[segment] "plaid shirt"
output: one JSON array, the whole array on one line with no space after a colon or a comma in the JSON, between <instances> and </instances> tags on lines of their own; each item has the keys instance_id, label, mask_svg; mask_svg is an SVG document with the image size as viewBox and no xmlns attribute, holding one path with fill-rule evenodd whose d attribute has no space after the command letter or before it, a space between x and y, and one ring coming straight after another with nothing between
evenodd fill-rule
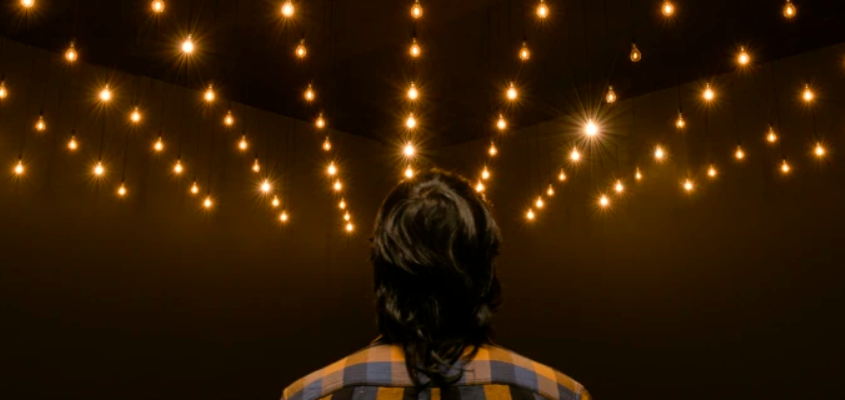
<instances>
[{"instance_id":1,"label":"plaid shirt","mask_svg":"<svg viewBox=\"0 0 845 400\"><path fill-rule=\"evenodd\" d=\"M427 388L421 391L417 391L408 374L402 348L397 346L378 345L363 350L299 380L284 390L282 400L591 400L590 395L582 385L563 374L502 348L494 346L482 346L473 359L466 364L461 380L453 386L438 388Z\"/></svg>"}]
</instances>

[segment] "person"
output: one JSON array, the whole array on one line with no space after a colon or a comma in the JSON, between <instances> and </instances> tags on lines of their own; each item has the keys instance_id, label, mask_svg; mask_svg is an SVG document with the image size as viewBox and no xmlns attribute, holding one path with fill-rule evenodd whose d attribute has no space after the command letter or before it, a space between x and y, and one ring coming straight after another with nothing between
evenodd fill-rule
<instances>
[{"instance_id":1,"label":"person","mask_svg":"<svg viewBox=\"0 0 845 400\"><path fill-rule=\"evenodd\" d=\"M475 191L470 182L452 173L433 170L401 183L386 197L377 215L371 249L371 260L374 270L377 323L381 336L369 347L299 380L284 390L282 400L589 400L590 396L583 386L564 374L493 344L491 337L491 320L500 302L500 284L494 264L501 245L500 230L483 195Z\"/></svg>"}]
</instances>

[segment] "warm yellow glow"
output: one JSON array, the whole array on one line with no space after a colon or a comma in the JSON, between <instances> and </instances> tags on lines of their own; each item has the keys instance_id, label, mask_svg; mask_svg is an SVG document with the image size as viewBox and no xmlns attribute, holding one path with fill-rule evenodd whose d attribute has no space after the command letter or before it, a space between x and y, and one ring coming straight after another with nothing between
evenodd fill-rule
<instances>
[{"instance_id":1,"label":"warm yellow glow","mask_svg":"<svg viewBox=\"0 0 845 400\"><path fill-rule=\"evenodd\" d=\"M576 162L580 161L581 157L581 155L577 148L574 148L571 153L570 155L570 159L575 162Z\"/></svg>"},{"instance_id":2,"label":"warm yellow glow","mask_svg":"<svg viewBox=\"0 0 845 400\"><path fill-rule=\"evenodd\" d=\"M214 101L216 97L216 95L213 89L213 85L211 84L210 83L204 95L205 102L209 102L209 103Z\"/></svg>"},{"instance_id":3,"label":"warm yellow glow","mask_svg":"<svg viewBox=\"0 0 845 400\"><path fill-rule=\"evenodd\" d=\"M522 61L526 61L530 59L531 54L526 41L523 41L522 47L521 48L519 52L519 57Z\"/></svg>"},{"instance_id":4,"label":"warm yellow glow","mask_svg":"<svg viewBox=\"0 0 845 400\"><path fill-rule=\"evenodd\" d=\"M783 159L781 166L781 172L784 174L788 174L791 170L791 168L789 164L787 163L786 159Z\"/></svg>"},{"instance_id":5,"label":"warm yellow glow","mask_svg":"<svg viewBox=\"0 0 845 400\"><path fill-rule=\"evenodd\" d=\"M286 223L288 221L289 217L288 213L285 211L283 211L280 215L280 220L282 223Z\"/></svg>"},{"instance_id":6,"label":"warm yellow glow","mask_svg":"<svg viewBox=\"0 0 845 400\"><path fill-rule=\"evenodd\" d=\"M778 141L778 137L773 127L770 126L770 128L766 137L767 143L768 141L771 145L772 144Z\"/></svg>"},{"instance_id":7,"label":"warm yellow glow","mask_svg":"<svg viewBox=\"0 0 845 400\"><path fill-rule=\"evenodd\" d=\"M694 185L692 181L688 179L684 181L683 187L685 191L690 192L694 189Z\"/></svg>"},{"instance_id":8,"label":"warm yellow glow","mask_svg":"<svg viewBox=\"0 0 845 400\"><path fill-rule=\"evenodd\" d=\"M163 0L154 0L152 3L152 10L156 13L161 13L163 12L165 8L165 4Z\"/></svg>"},{"instance_id":9,"label":"warm yellow glow","mask_svg":"<svg viewBox=\"0 0 845 400\"><path fill-rule=\"evenodd\" d=\"M599 200L599 205L603 208L605 208L609 206L610 205L610 201L608 197L606 195L602 195Z\"/></svg>"},{"instance_id":10,"label":"warm yellow glow","mask_svg":"<svg viewBox=\"0 0 845 400\"><path fill-rule=\"evenodd\" d=\"M343 189L343 185L341 181L339 180L338 180L334 183L333 188L334 190L339 192L340 191Z\"/></svg>"},{"instance_id":11,"label":"warm yellow glow","mask_svg":"<svg viewBox=\"0 0 845 400\"><path fill-rule=\"evenodd\" d=\"M637 47L635 43L632 44L632 49L630 54L630 58L632 62L637 62L641 61L642 57L642 53L640 51Z\"/></svg>"},{"instance_id":12,"label":"warm yellow glow","mask_svg":"<svg viewBox=\"0 0 845 400\"><path fill-rule=\"evenodd\" d=\"M712 164L709 168L707 173L710 178L714 178L716 177L718 173L716 169Z\"/></svg>"},{"instance_id":13,"label":"warm yellow glow","mask_svg":"<svg viewBox=\"0 0 845 400\"><path fill-rule=\"evenodd\" d=\"M66 52L65 54L65 58L68 62L73 63L78 59L78 54L75 48L75 45L73 41L71 41L69 47Z\"/></svg>"},{"instance_id":14,"label":"warm yellow glow","mask_svg":"<svg viewBox=\"0 0 845 400\"><path fill-rule=\"evenodd\" d=\"M825 156L826 152L825 148L823 147L821 143L817 143L815 148L814 150L814 154L818 157L820 158Z\"/></svg>"},{"instance_id":15,"label":"warm yellow glow","mask_svg":"<svg viewBox=\"0 0 845 400\"><path fill-rule=\"evenodd\" d=\"M740 51L737 59L738 63L742 66L747 66L750 62L750 56L747 52L744 46L742 46L741 48L740 46Z\"/></svg>"},{"instance_id":16,"label":"warm yellow glow","mask_svg":"<svg viewBox=\"0 0 845 400\"><path fill-rule=\"evenodd\" d=\"M418 99L419 95L418 89L416 87L414 83L411 83L410 87L408 91L407 95L410 100L414 100Z\"/></svg>"},{"instance_id":17,"label":"warm yellow glow","mask_svg":"<svg viewBox=\"0 0 845 400\"><path fill-rule=\"evenodd\" d=\"M540 0L540 2L537 7L536 12L537 16L542 19L546 18L549 14L550 11L548 6L546 5L544 0Z\"/></svg>"},{"instance_id":18,"label":"warm yellow glow","mask_svg":"<svg viewBox=\"0 0 845 400\"><path fill-rule=\"evenodd\" d=\"M279 198L276 196L275 195L271 202L271 204L273 208L277 208L279 207L281 203Z\"/></svg>"},{"instance_id":19,"label":"warm yellow glow","mask_svg":"<svg viewBox=\"0 0 845 400\"><path fill-rule=\"evenodd\" d=\"M347 206L347 205L344 199L342 199L339 203L339 207L341 210L345 210Z\"/></svg>"},{"instance_id":20,"label":"warm yellow glow","mask_svg":"<svg viewBox=\"0 0 845 400\"><path fill-rule=\"evenodd\" d=\"M354 225L350 222L351 223L347 223L345 228L348 233L350 233L354 231Z\"/></svg>"},{"instance_id":21,"label":"warm yellow glow","mask_svg":"<svg viewBox=\"0 0 845 400\"><path fill-rule=\"evenodd\" d=\"M608 89L605 100L608 104L612 104L616 102L617 98L617 96L613 88L613 86L609 86Z\"/></svg>"},{"instance_id":22,"label":"warm yellow glow","mask_svg":"<svg viewBox=\"0 0 845 400\"><path fill-rule=\"evenodd\" d=\"M678 117L675 124L678 129L682 129L685 128L686 124L686 122L681 112L679 112L678 115Z\"/></svg>"},{"instance_id":23,"label":"warm yellow glow","mask_svg":"<svg viewBox=\"0 0 845 400\"><path fill-rule=\"evenodd\" d=\"M664 16L670 17L670 16L674 15L675 11L675 7L672 2L671 2L667 0L663 2L661 9L661 11Z\"/></svg>"},{"instance_id":24,"label":"warm yellow glow","mask_svg":"<svg viewBox=\"0 0 845 400\"><path fill-rule=\"evenodd\" d=\"M421 54L421 48L418 43L416 38L412 38L412 43L410 47L410 55L414 58L418 58Z\"/></svg>"},{"instance_id":25,"label":"warm yellow glow","mask_svg":"<svg viewBox=\"0 0 845 400\"><path fill-rule=\"evenodd\" d=\"M303 37L298 45L295 50L295 54L298 58L302 59L303 58L307 55L307 50L305 44L305 40Z\"/></svg>"},{"instance_id":26,"label":"warm yellow glow","mask_svg":"<svg viewBox=\"0 0 845 400\"><path fill-rule=\"evenodd\" d=\"M423 15L423 9L419 1L420 0L415 0L415 1L411 9L411 14L413 18L417 19L422 17Z\"/></svg>"},{"instance_id":27,"label":"warm yellow glow","mask_svg":"<svg viewBox=\"0 0 845 400\"><path fill-rule=\"evenodd\" d=\"M248 143L244 134L238 144L238 146L239 150L244 151L246 151L248 148Z\"/></svg>"},{"instance_id":28,"label":"warm yellow glow","mask_svg":"<svg viewBox=\"0 0 845 400\"><path fill-rule=\"evenodd\" d=\"M530 220L528 221L532 221L534 220L536 216L533 210L531 209L529 209L526 213L526 219Z\"/></svg>"},{"instance_id":29,"label":"warm yellow glow","mask_svg":"<svg viewBox=\"0 0 845 400\"><path fill-rule=\"evenodd\" d=\"M542 196L541 196L536 199L535 204L536 208L541 209L545 206L545 204L542 198Z\"/></svg>"},{"instance_id":30,"label":"warm yellow glow","mask_svg":"<svg viewBox=\"0 0 845 400\"><path fill-rule=\"evenodd\" d=\"M404 171L404 176L409 179L413 177L415 173L412 167L410 166L408 166Z\"/></svg>"},{"instance_id":31,"label":"warm yellow glow","mask_svg":"<svg viewBox=\"0 0 845 400\"><path fill-rule=\"evenodd\" d=\"M417 125L417 121L414 116L412 112L408 117L405 122L406 127L409 129L414 129Z\"/></svg>"},{"instance_id":32,"label":"warm yellow glow","mask_svg":"<svg viewBox=\"0 0 845 400\"><path fill-rule=\"evenodd\" d=\"M232 126L234 123L235 122L234 117L231 110L228 110L226 115L224 118L224 124L227 126Z\"/></svg>"},{"instance_id":33,"label":"warm yellow glow","mask_svg":"<svg viewBox=\"0 0 845 400\"><path fill-rule=\"evenodd\" d=\"M19 160L19 161L15 166L13 169L13 172L17 175L21 175L25 172L25 168L21 160Z\"/></svg>"},{"instance_id":34,"label":"warm yellow glow","mask_svg":"<svg viewBox=\"0 0 845 400\"><path fill-rule=\"evenodd\" d=\"M294 6L290 0L286 0L281 9L282 15L286 17L292 17L294 14L295 10Z\"/></svg>"},{"instance_id":35,"label":"warm yellow glow","mask_svg":"<svg viewBox=\"0 0 845 400\"><path fill-rule=\"evenodd\" d=\"M496 156L498 154L498 150L495 145L496 144L491 143L491 145L488 151L488 154L492 157Z\"/></svg>"},{"instance_id":36,"label":"warm yellow glow","mask_svg":"<svg viewBox=\"0 0 845 400\"><path fill-rule=\"evenodd\" d=\"M475 187L475 190L479 193L485 192L486 188L483 182L479 181L478 181Z\"/></svg>"},{"instance_id":37,"label":"warm yellow glow","mask_svg":"<svg viewBox=\"0 0 845 400\"><path fill-rule=\"evenodd\" d=\"M316 95L314 90L312 84L309 84L304 94L305 99L309 102L313 101L315 99Z\"/></svg>"},{"instance_id":38,"label":"warm yellow glow","mask_svg":"<svg viewBox=\"0 0 845 400\"><path fill-rule=\"evenodd\" d=\"M585 132L589 137L595 136L598 132L598 128L596 124L591 120L586 124L585 128Z\"/></svg>"},{"instance_id":39,"label":"warm yellow glow","mask_svg":"<svg viewBox=\"0 0 845 400\"><path fill-rule=\"evenodd\" d=\"M320 113L317 118L315 123L317 128L321 129L325 127L326 126L326 122L324 118L322 113Z\"/></svg>"},{"instance_id":40,"label":"warm yellow glow","mask_svg":"<svg viewBox=\"0 0 845 400\"><path fill-rule=\"evenodd\" d=\"M268 193L272 190L272 186L270 182L268 180L264 180L261 184L260 189L263 193Z\"/></svg>"},{"instance_id":41,"label":"warm yellow glow","mask_svg":"<svg viewBox=\"0 0 845 400\"><path fill-rule=\"evenodd\" d=\"M614 188L617 193L622 193L624 190L624 186L621 180L617 180L616 184L615 184Z\"/></svg>"},{"instance_id":42,"label":"warm yellow glow","mask_svg":"<svg viewBox=\"0 0 845 400\"><path fill-rule=\"evenodd\" d=\"M485 166L482 172L481 176L483 180L487 180L489 179L491 175L489 169Z\"/></svg>"},{"instance_id":43,"label":"warm yellow glow","mask_svg":"<svg viewBox=\"0 0 845 400\"><path fill-rule=\"evenodd\" d=\"M140 122L142 118L142 116L138 107L136 106L130 116L130 119L133 123L137 123L136 124Z\"/></svg>"},{"instance_id":44,"label":"warm yellow glow","mask_svg":"<svg viewBox=\"0 0 845 400\"><path fill-rule=\"evenodd\" d=\"M813 91L810 88L809 84L805 84L805 86L804 90L802 94L802 97L805 102L811 102L815 99L815 95Z\"/></svg>"},{"instance_id":45,"label":"warm yellow glow","mask_svg":"<svg viewBox=\"0 0 845 400\"><path fill-rule=\"evenodd\" d=\"M46 122L43 116L44 115L40 115L35 125L35 129L40 132L45 131L47 127Z\"/></svg>"},{"instance_id":46,"label":"warm yellow glow","mask_svg":"<svg viewBox=\"0 0 845 400\"><path fill-rule=\"evenodd\" d=\"M6 99L8 95L8 91L6 87L5 81L0 81L0 100Z\"/></svg>"},{"instance_id":47,"label":"warm yellow glow","mask_svg":"<svg viewBox=\"0 0 845 400\"><path fill-rule=\"evenodd\" d=\"M191 194L196 195L199 193L199 188L198 184L195 179L190 189Z\"/></svg>"},{"instance_id":48,"label":"warm yellow glow","mask_svg":"<svg viewBox=\"0 0 845 400\"><path fill-rule=\"evenodd\" d=\"M404 148L403 152L406 157L413 157L415 154L415 150L414 146L410 143L408 143Z\"/></svg>"},{"instance_id":49,"label":"warm yellow glow","mask_svg":"<svg viewBox=\"0 0 845 400\"><path fill-rule=\"evenodd\" d=\"M159 152L163 151L164 147L163 139L160 135L159 137L154 144L153 149L155 150L153 151Z\"/></svg>"},{"instance_id":50,"label":"warm yellow glow","mask_svg":"<svg viewBox=\"0 0 845 400\"><path fill-rule=\"evenodd\" d=\"M212 198L209 196L207 196L204 201L203 204L203 205L206 209L210 209L213 205L214 204Z\"/></svg>"},{"instance_id":51,"label":"warm yellow glow","mask_svg":"<svg viewBox=\"0 0 845 400\"><path fill-rule=\"evenodd\" d=\"M76 137L72 135L69 141L67 146L70 151L74 151L78 149L78 144L75 138Z\"/></svg>"},{"instance_id":52,"label":"warm yellow glow","mask_svg":"<svg viewBox=\"0 0 845 400\"><path fill-rule=\"evenodd\" d=\"M184 172L184 168L180 160L177 159L176 163L174 165L173 170L174 174L179 175L180 175Z\"/></svg>"},{"instance_id":53,"label":"warm yellow glow","mask_svg":"<svg viewBox=\"0 0 845 400\"><path fill-rule=\"evenodd\" d=\"M783 10L783 13L785 17L790 19L794 17L797 13L797 8L792 4L791 0L786 0L786 3Z\"/></svg>"},{"instance_id":54,"label":"warm yellow glow","mask_svg":"<svg viewBox=\"0 0 845 400\"><path fill-rule=\"evenodd\" d=\"M737 146L737 148L734 155L736 159L740 161L744 159L745 158L745 154L741 147L742 146Z\"/></svg>"},{"instance_id":55,"label":"warm yellow glow","mask_svg":"<svg viewBox=\"0 0 845 400\"><path fill-rule=\"evenodd\" d=\"M127 193L127 189L124 183L123 184L122 182L117 191L117 194L121 197L125 197Z\"/></svg>"},{"instance_id":56,"label":"warm yellow glow","mask_svg":"<svg viewBox=\"0 0 845 400\"><path fill-rule=\"evenodd\" d=\"M518 96L518 92L515 86L515 83L511 82L506 94L508 99L511 100L516 100Z\"/></svg>"},{"instance_id":57,"label":"warm yellow glow","mask_svg":"<svg viewBox=\"0 0 845 400\"><path fill-rule=\"evenodd\" d=\"M347 211L344 215L344 221L348 221L347 222L351 220L351 214L348 212Z\"/></svg>"},{"instance_id":58,"label":"warm yellow glow","mask_svg":"<svg viewBox=\"0 0 845 400\"><path fill-rule=\"evenodd\" d=\"M93 170L93 172L95 176L101 176L105 173L105 169L101 162L98 162L95 166Z\"/></svg>"},{"instance_id":59,"label":"warm yellow glow","mask_svg":"<svg viewBox=\"0 0 845 400\"><path fill-rule=\"evenodd\" d=\"M324 151L330 151L332 147L331 143L328 137L326 137L323 143L322 147Z\"/></svg>"},{"instance_id":60,"label":"warm yellow glow","mask_svg":"<svg viewBox=\"0 0 845 400\"><path fill-rule=\"evenodd\" d=\"M499 130L505 130L507 127L507 122L503 116L504 115L500 114L498 119L496 123L496 125Z\"/></svg>"},{"instance_id":61,"label":"warm yellow glow","mask_svg":"<svg viewBox=\"0 0 845 400\"><path fill-rule=\"evenodd\" d=\"M638 181L642 180L643 176L643 175L639 169L637 169L635 175L635 179Z\"/></svg>"},{"instance_id":62,"label":"warm yellow glow","mask_svg":"<svg viewBox=\"0 0 845 400\"><path fill-rule=\"evenodd\" d=\"M710 83L707 83L705 89L703 93L703 97L707 102L712 101L715 97L715 93L712 88Z\"/></svg>"},{"instance_id":63,"label":"warm yellow glow","mask_svg":"<svg viewBox=\"0 0 845 400\"><path fill-rule=\"evenodd\" d=\"M559 173L558 178L558 180L562 182L566 180L567 178L567 177L564 171L562 169Z\"/></svg>"},{"instance_id":64,"label":"warm yellow glow","mask_svg":"<svg viewBox=\"0 0 845 400\"><path fill-rule=\"evenodd\" d=\"M258 158L257 157L254 161L252 168L252 170L255 174L256 173L260 172L261 168Z\"/></svg>"},{"instance_id":65,"label":"warm yellow glow","mask_svg":"<svg viewBox=\"0 0 845 400\"><path fill-rule=\"evenodd\" d=\"M334 162L331 162L329 166L327 168L327 172L329 176L334 176L338 171L336 165L335 166Z\"/></svg>"},{"instance_id":66,"label":"warm yellow glow","mask_svg":"<svg viewBox=\"0 0 845 400\"><path fill-rule=\"evenodd\" d=\"M655 147L654 155L656 160L661 161L665 159L665 153L664 149L660 146L659 145Z\"/></svg>"},{"instance_id":67,"label":"warm yellow glow","mask_svg":"<svg viewBox=\"0 0 845 400\"><path fill-rule=\"evenodd\" d=\"M546 193L548 197L551 197L555 195L555 191L553 185L549 183Z\"/></svg>"},{"instance_id":68,"label":"warm yellow glow","mask_svg":"<svg viewBox=\"0 0 845 400\"><path fill-rule=\"evenodd\" d=\"M107 84L101 91L99 94L101 101L105 102L109 102L112 98L112 93Z\"/></svg>"},{"instance_id":69,"label":"warm yellow glow","mask_svg":"<svg viewBox=\"0 0 845 400\"><path fill-rule=\"evenodd\" d=\"M21 0L21 5L26 8L32 8L34 5L34 0Z\"/></svg>"},{"instance_id":70,"label":"warm yellow glow","mask_svg":"<svg viewBox=\"0 0 845 400\"><path fill-rule=\"evenodd\" d=\"M193 53L195 49L195 46L192 40L192 39L191 35L188 35L186 39L183 42L181 47L183 52L187 55L189 55Z\"/></svg>"}]
</instances>

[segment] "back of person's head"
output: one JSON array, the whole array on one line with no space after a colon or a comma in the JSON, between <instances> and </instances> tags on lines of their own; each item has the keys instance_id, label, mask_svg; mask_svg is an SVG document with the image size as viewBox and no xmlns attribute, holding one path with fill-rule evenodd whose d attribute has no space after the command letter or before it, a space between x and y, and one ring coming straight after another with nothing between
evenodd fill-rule
<instances>
[{"instance_id":1,"label":"back of person's head","mask_svg":"<svg viewBox=\"0 0 845 400\"><path fill-rule=\"evenodd\" d=\"M387 197L378 213L372 246L378 324L383 342L399 345L404 348L409 375L419 385L447 386L460 378L460 368L453 368L467 349L474 351L481 345L490 341L492 316L500 300L500 286L494 266L501 242L499 229L483 196L475 191L470 182L458 176L446 172L433 170L401 183Z\"/></svg>"}]
</instances>

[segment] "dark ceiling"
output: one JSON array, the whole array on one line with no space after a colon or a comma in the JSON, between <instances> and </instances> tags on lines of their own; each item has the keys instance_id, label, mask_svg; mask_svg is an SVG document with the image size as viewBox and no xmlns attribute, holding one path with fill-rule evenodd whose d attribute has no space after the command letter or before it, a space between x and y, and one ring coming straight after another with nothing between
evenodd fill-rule
<instances>
[{"instance_id":1,"label":"dark ceiling","mask_svg":"<svg viewBox=\"0 0 845 400\"><path fill-rule=\"evenodd\" d=\"M24 18L17 2L6 2L0 30L5 37L60 52L74 36L84 61L200 89L213 80L224 97L289 116L311 121L321 109L335 128L388 143L400 133L409 106L402 98L409 82L415 79L422 88L423 98L415 113L420 116L421 130L435 146L459 142L492 134L494 116L503 105L503 92L508 81L515 78L524 93L519 105L505 110L514 126L523 126L564 115L569 110L598 102L605 83L610 81L623 99L732 69L732 57L739 45L747 45L757 62L776 59L845 41L845 2L839 0L797 1L799 16L790 22L781 15L783 2L776 0L675 0L679 12L669 21L658 12L663 0L547 0L553 14L541 23L534 15L535 0L424 0L425 14L414 29L409 11L412 1L362 0L298 0L296 18L284 22L280 12L281 0L168 0L165 14L154 18L148 0L37 0L37 11ZM199 50L187 73L180 72L178 46L188 32L192 32ZM415 30L425 53L419 62L410 62L406 49ZM531 60L521 68L516 55L524 36L533 50ZM320 101L310 108L301 97L309 80L314 82ZM309 46L309 57L300 63L292 52L303 33ZM633 37L645 56L636 66L627 59Z\"/></svg>"}]
</instances>

